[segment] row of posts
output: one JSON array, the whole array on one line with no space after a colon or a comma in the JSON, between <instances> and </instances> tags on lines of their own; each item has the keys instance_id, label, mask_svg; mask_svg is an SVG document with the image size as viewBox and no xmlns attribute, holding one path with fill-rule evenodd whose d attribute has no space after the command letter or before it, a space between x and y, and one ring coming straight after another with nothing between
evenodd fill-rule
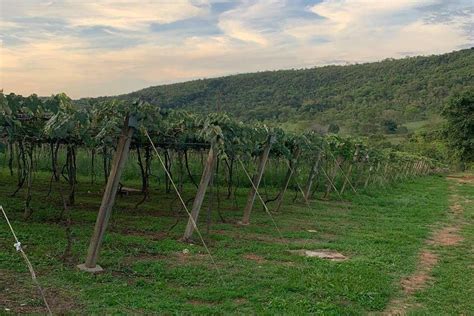
<instances>
[{"instance_id":1,"label":"row of posts","mask_svg":"<svg viewBox=\"0 0 474 316\"><path fill-rule=\"evenodd\" d=\"M128 157L130 145L134 132L137 127L137 121L132 117L127 117L120 135L105 189L88 250L85 263L78 265L79 269L89 272L98 272L103 270L97 263L101 246L116 197L119 186L120 179ZM200 182L192 207L187 225L184 233L183 240L189 241L195 229L201 207L217 161L217 151L211 144L205 164ZM241 223L243 225L249 225L251 212L253 208L259 186L262 179L269 156L272 144L274 141L274 136L269 136L264 146L263 151L258 160L258 164L256 172L252 180L253 184L249 191ZM320 151L312 163L307 183L302 190L305 200L308 201L312 191L312 187L318 171L322 157L322 152ZM283 200L283 196L296 169L294 164L299 158L301 152L298 148L294 153L293 159L290 162L283 190L278 198L277 207L279 209ZM403 172L398 173L408 176L407 172L413 172L417 174L422 174L427 172L429 167L427 163L423 161L419 161L410 166L407 165ZM341 192L345 189L352 169L351 165L345 180ZM358 150L357 148L353 159L357 160ZM384 175L388 172L388 165L385 166ZM379 163L377 170L381 167ZM367 177L366 184L369 182Z\"/></svg>"}]
</instances>

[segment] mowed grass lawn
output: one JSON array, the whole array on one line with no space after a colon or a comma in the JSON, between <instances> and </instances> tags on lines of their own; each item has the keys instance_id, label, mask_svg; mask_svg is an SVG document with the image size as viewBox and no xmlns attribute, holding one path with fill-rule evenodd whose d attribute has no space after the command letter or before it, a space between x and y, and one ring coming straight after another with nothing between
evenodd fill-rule
<instances>
[{"instance_id":1,"label":"mowed grass lawn","mask_svg":"<svg viewBox=\"0 0 474 316\"><path fill-rule=\"evenodd\" d=\"M63 263L61 259L66 243L64 223L56 221L62 207L56 190L47 198L49 176L45 174L36 176L33 200L33 215L27 222L22 219L23 193L16 197L9 197L15 186L15 179L3 172L0 177L0 203L7 211L18 236L35 268L54 312L80 314L149 313L278 314L360 314L383 311L389 302L401 292L400 279L415 271L419 251L427 239L434 224L447 219L449 204L448 180L440 176L431 176L386 187L371 188L357 194L347 194L342 202L334 196L331 201L313 200L308 207L300 201L292 202L294 194L288 194L284 207L273 216L283 238L278 233L270 218L257 202L251 218L251 225L243 227L235 224L242 214L247 188L238 190L237 202L220 197L225 223L219 222L216 212L212 212L212 224L207 232L207 204L202 208L199 225L215 261L215 266L197 239L193 245L180 242L186 221L183 213L176 215L177 203L173 194L164 194L163 190L153 190L151 199L135 210L134 205L142 196L119 196L109 225L99 261L105 273L93 275L77 270L74 266L83 262L100 203L102 185L89 185L86 179L80 179L75 206L71 208L73 223L73 254L68 263ZM33 286L25 264L13 246L13 239L3 219L0 224L0 304L4 312L43 312L42 303ZM336 262L323 259L302 257L289 251L298 249L334 250L348 257L346 261ZM468 257L459 256L460 263L452 266L458 274L472 264L472 250ZM463 278L463 275L451 275L451 264L443 262L437 272L451 278ZM443 296L436 292L423 292L420 302L435 297L443 302ZM185 195L192 198L193 192L190 187ZM450 309L450 301L445 301L444 309Z\"/></svg>"}]
</instances>

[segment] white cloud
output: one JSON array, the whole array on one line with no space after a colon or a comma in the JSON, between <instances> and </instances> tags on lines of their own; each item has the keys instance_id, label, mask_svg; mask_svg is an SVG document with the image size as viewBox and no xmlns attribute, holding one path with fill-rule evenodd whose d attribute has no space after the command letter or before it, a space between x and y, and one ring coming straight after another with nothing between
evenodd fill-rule
<instances>
[{"instance_id":1,"label":"white cloud","mask_svg":"<svg viewBox=\"0 0 474 316\"><path fill-rule=\"evenodd\" d=\"M277 0L261 0L259 1L246 1L240 6L223 14L219 18L219 26L227 36L240 40L244 42L249 42L264 46L268 45L270 43L272 30L269 25L276 21L279 16L284 13L284 9L285 1Z\"/></svg>"},{"instance_id":2,"label":"white cloud","mask_svg":"<svg viewBox=\"0 0 474 316\"><path fill-rule=\"evenodd\" d=\"M387 1L365 0L326 0L316 5L311 7L310 10L324 19L313 21L292 20L285 25L284 33L306 44L308 50L317 56L331 56L335 59L353 62L371 61L385 57L401 57L404 52L413 52L418 54L439 53L450 51L470 42L461 25L466 22L466 18L459 18L456 23L444 24L436 24L424 22L422 12L426 6L439 4L440 0L407 0ZM314 38L322 40L316 45L309 45Z\"/></svg>"},{"instance_id":3,"label":"white cloud","mask_svg":"<svg viewBox=\"0 0 474 316\"><path fill-rule=\"evenodd\" d=\"M425 18L425 5L439 5L441 0L418 1L414 0L373 1L369 0L326 0L315 6L295 8L293 1L246 1L214 16L210 16L211 9L208 1L144 1L136 2L129 0L75 1L71 0L42 2L32 0L21 2L7 0L2 2L4 10L0 24L0 32L3 36L0 48L0 88L22 94L36 93L46 95L63 91L75 97L121 94L152 85L229 74L272 69L307 67L343 61L362 62L403 56L402 52L414 52L418 54L444 53L472 43L465 31L467 24L472 26L472 14L464 14L447 23ZM150 24L179 21L197 16L214 24L223 33L183 35L176 37L151 30ZM100 35L91 46L91 37L78 31L98 25L109 27L102 30L106 35ZM108 35L114 40L126 44L118 48L110 45ZM31 25L24 21L25 17L34 20ZM303 18L294 12L305 13Z\"/></svg>"},{"instance_id":4,"label":"white cloud","mask_svg":"<svg viewBox=\"0 0 474 316\"><path fill-rule=\"evenodd\" d=\"M391 22L386 20L391 18L396 14L401 14L410 15L410 11L420 6L433 4L438 2L438 0L399 0L391 1L369 0L324 0L324 1L309 8L312 12L324 18L318 23L319 29L318 31L320 35L331 36L338 36L341 32L348 33L355 33L363 29L383 27L387 28L391 28Z\"/></svg>"},{"instance_id":5,"label":"white cloud","mask_svg":"<svg viewBox=\"0 0 474 316\"><path fill-rule=\"evenodd\" d=\"M100 25L118 28L123 28L138 29L150 23L168 23L183 19L200 15L205 13L205 10L186 1L166 2L144 2L138 5L136 2L126 1L101 1L99 2L85 2L82 6L80 14L71 14L70 21L72 25L79 26L89 26Z\"/></svg>"},{"instance_id":6,"label":"white cloud","mask_svg":"<svg viewBox=\"0 0 474 316\"><path fill-rule=\"evenodd\" d=\"M72 26L99 26L137 30L146 26L151 23L168 23L192 17L203 15L208 12L208 5L202 2L200 3L186 0L166 1L160 1L146 0L142 1L124 0L105 0L87 1L70 0L43 2L34 2L30 5L18 3L16 0L6 0L5 8L13 14L20 14L24 17L36 18L39 17L43 18L62 19Z\"/></svg>"},{"instance_id":7,"label":"white cloud","mask_svg":"<svg viewBox=\"0 0 474 316\"><path fill-rule=\"evenodd\" d=\"M253 29L247 27L237 20L226 19L219 22L219 27L224 31L226 35L239 40L246 42L252 42L264 46L268 44L267 38L256 30L251 30Z\"/></svg>"}]
</instances>

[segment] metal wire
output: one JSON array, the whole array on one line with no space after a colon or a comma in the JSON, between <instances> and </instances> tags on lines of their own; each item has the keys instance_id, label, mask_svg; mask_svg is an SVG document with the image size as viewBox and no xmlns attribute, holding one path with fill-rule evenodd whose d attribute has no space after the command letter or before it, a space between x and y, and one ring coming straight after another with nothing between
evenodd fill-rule
<instances>
[{"instance_id":1,"label":"metal wire","mask_svg":"<svg viewBox=\"0 0 474 316\"><path fill-rule=\"evenodd\" d=\"M241 159L237 155L237 158L242 167L243 170L250 182L257 195L263 206L266 212L270 217L272 222L276 229L280 237L284 242L285 240L280 230L266 204L258 191L258 190L251 178L251 177L247 171Z\"/></svg>"},{"instance_id":2,"label":"metal wire","mask_svg":"<svg viewBox=\"0 0 474 316\"><path fill-rule=\"evenodd\" d=\"M149 140L151 145L155 152L171 183L187 214L202 243L212 262L223 284L225 284L220 271L201 233L197 226L197 225L186 205L182 197L173 180L171 175L165 165L164 162L159 153L147 131L145 131L145 134Z\"/></svg>"},{"instance_id":3,"label":"metal wire","mask_svg":"<svg viewBox=\"0 0 474 316\"><path fill-rule=\"evenodd\" d=\"M18 252L20 252L25 261L27 265L33 281L37 287L39 291L49 315L53 315L49 305L44 294L44 292L37 279L36 274L31 263L26 254L21 246L21 244L17 237L13 228L11 224L3 207L0 204L0 208L15 240L15 242L14 246Z\"/></svg>"}]
</instances>

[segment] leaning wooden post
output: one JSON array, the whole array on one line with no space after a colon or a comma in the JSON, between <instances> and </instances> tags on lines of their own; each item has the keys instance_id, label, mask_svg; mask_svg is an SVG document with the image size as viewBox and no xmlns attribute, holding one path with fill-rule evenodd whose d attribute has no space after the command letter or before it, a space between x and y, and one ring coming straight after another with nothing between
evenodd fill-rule
<instances>
[{"instance_id":1,"label":"leaning wooden post","mask_svg":"<svg viewBox=\"0 0 474 316\"><path fill-rule=\"evenodd\" d=\"M406 178L412 178L413 176L413 164L415 163L411 162L408 162L405 170Z\"/></svg>"},{"instance_id":2,"label":"leaning wooden post","mask_svg":"<svg viewBox=\"0 0 474 316\"><path fill-rule=\"evenodd\" d=\"M428 174L429 170L429 168L428 164L424 161L422 161L422 167L423 169L422 174L424 175Z\"/></svg>"},{"instance_id":3,"label":"leaning wooden post","mask_svg":"<svg viewBox=\"0 0 474 316\"><path fill-rule=\"evenodd\" d=\"M421 173L422 175L426 175L426 163L427 162L423 161L421 163Z\"/></svg>"},{"instance_id":4,"label":"leaning wooden post","mask_svg":"<svg viewBox=\"0 0 474 316\"><path fill-rule=\"evenodd\" d=\"M397 179L396 177L397 181L399 179L405 180L406 178L406 172L405 174L407 164L405 163L401 163L397 172Z\"/></svg>"},{"instance_id":5,"label":"leaning wooden post","mask_svg":"<svg viewBox=\"0 0 474 316\"><path fill-rule=\"evenodd\" d=\"M388 172L389 164L390 163L386 162L384 168L382 176L383 184L385 184L389 181L388 178Z\"/></svg>"},{"instance_id":6,"label":"leaning wooden post","mask_svg":"<svg viewBox=\"0 0 474 316\"><path fill-rule=\"evenodd\" d=\"M413 177L412 178L416 176L416 168L417 162L411 162L410 164L408 174L409 172L409 176Z\"/></svg>"},{"instance_id":7,"label":"leaning wooden post","mask_svg":"<svg viewBox=\"0 0 474 316\"><path fill-rule=\"evenodd\" d=\"M334 159L334 163L335 161L332 171L331 169L331 174L328 178L329 183L327 187L326 192L323 198L325 199L328 198L334 186L335 191L336 190L337 190L334 184L337 175L337 171L343 161L343 158L339 156L337 159Z\"/></svg>"},{"instance_id":8,"label":"leaning wooden post","mask_svg":"<svg viewBox=\"0 0 474 316\"><path fill-rule=\"evenodd\" d=\"M239 224L245 225L249 225L250 214L252 210L261 179L262 179L266 164L267 163L272 144L274 141L274 136L270 136L267 141L262 154L260 157L257 172L253 179L253 184L250 189L242 220Z\"/></svg>"},{"instance_id":9,"label":"leaning wooden post","mask_svg":"<svg viewBox=\"0 0 474 316\"><path fill-rule=\"evenodd\" d=\"M430 165L426 162L425 161L426 171L426 175L428 175L432 173L431 170L431 169Z\"/></svg>"},{"instance_id":10,"label":"leaning wooden post","mask_svg":"<svg viewBox=\"0 0 474 316\"><path fill-rule=\"evenodd\" d=\"M193 204L191 212L191 218L189 218L185 231L183 238L184 241L189 241L192 235L197 224L198 217L205 195L208 186L213 174L214 168L215 163L217 159L217 150L213 147L215 147L213 143L209 150L208 156L204 168L203 172Z\"/></svg>"},{"instance_id":11,"label":"leaning wooden post","mask_svg":"<svg viewBox=\"0 0 474 316\"><path fill-rule=\"evenodd\" d=\"M381 166L381 162L380 161L377 163L377 167L375 169L373 178L372 182L373 184L376 180L380 185L380 173L379 171Z\"/></svg>"},{"instance_id":12,"label":"leaning wooden post","mask_svg":"<svg viewBox=\"0 0 474 316\"><path fill-rule=\"evenodd\" d=\"M306 201L308 201L310 196L314 180L317 174L319 168L319 164L322 156L322 151L320 150L317 157L312 166L305 188L304 197Z\"/></svg>"},{"instance_id":13,"label":"leaning wooden post","mask_svg":"<svg viewBox=\"0 0 474 316\"><path fill-rule=\"evenodd\" d=\"M371 173L373 169L372 165L371 167L370 165L367 173L367 176L364 183L364 188L367 188L371 174Z\"/></svg>"},{"instance_id":14,"label":"leaning wooden post","mask_svg":"<svg viewBox=\"0 0 474 316\"><path fill-rule=\"evenodd\" d=\"M356 150L353 157L352 162L350 165L342 187L340 193L342 195L345 190L346 186L349 181L350 176L351 177L353 165L357 162L358 157L359 153L359 147L357 146Z\"/></svg>"},{"instance_id":15,"label":"leaning wooden post","mask_svg":"<svg viewBox=\"0 0 474 316\"><path fill-rule=\"evenodd\" d=\"M415 172L418 177L420 174L421 161L417 161L416 163Z\"/></svg>"},{"instance_id":16,"label":"leaning wooden post","mask_svg":"<svg viewBox=\"0 0 474 316\"><path fill-rule=\"evenodd\" d=\"M85 263L78 265L78 268L84 271L91 272L99 272L103 270L97 263L98 258L102 242L115 200L121 176L129 153L129 149L134 130L137 126L137 120L133 117L127 117L118 142L111 169L103 196L96 222L93 234L91 238Z\"/></svg>"},{"instance_id":17,"label":"leaning wooden post","mask_svg":"<svg viewBox=\"0 0 474 316\"><path fill-rule=\"evenodd\" d=\"M284 186L278 198L277 205L276 209L275 207L275 212L278 212L283 202L284 196L287 190L292 177L295 171L296 165L296 164L301 153L301 149L297 148L293 155L293 158L289 161L289 165L285 179L284 184Z\"/></svg>"},{"instance_id":18,"label":"leaning wooden post","mask_svg":"<svg viewBox=\"0 0 474 316\"><path fill-rule=\"evenodd\" d=\"M411 162L407 162L405 165L403 172L404 174L404 178L406 179L410 177L411 174L410 170L411 172Z\"/></svg>"}]
</instances>

